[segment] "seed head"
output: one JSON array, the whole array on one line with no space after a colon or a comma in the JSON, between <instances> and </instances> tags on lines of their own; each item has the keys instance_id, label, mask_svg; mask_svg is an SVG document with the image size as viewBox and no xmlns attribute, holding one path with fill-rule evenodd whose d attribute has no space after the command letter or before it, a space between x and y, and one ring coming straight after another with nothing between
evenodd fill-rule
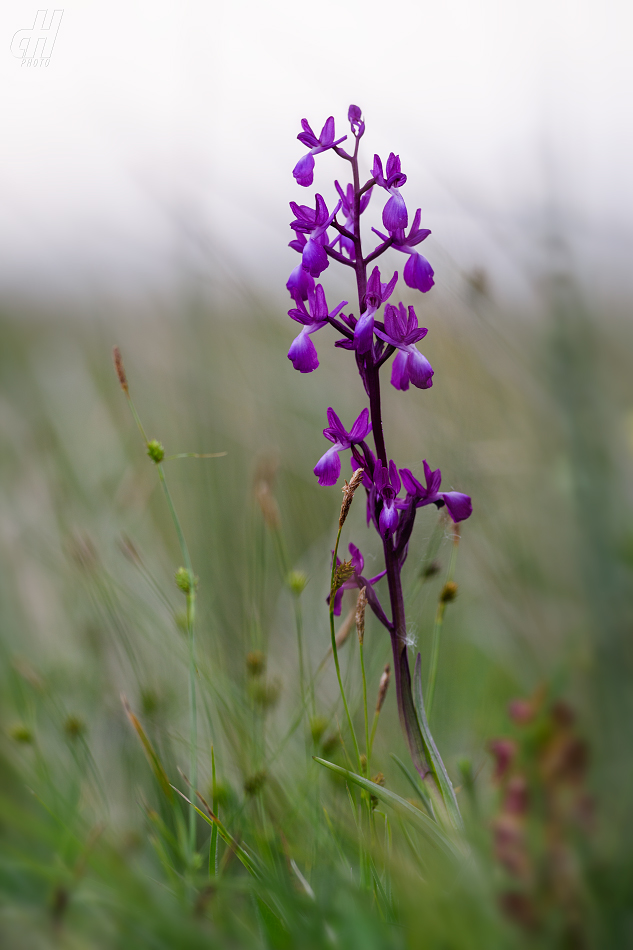
<instances>
[{"instance_id":1,"label":"seed head","mask_svg":"<svg viewBox=\"0 0 633 950\"><path fill-rule=\"evenodd\" d=\"M165 451L163 445L157 440L152 440L147 443L147 454L152 461L156 464L162 462L165 456Z\"/></svg>"},{"instance_id":2,"label":"seed head","mask_svg":"<svg viewBox=\"0 0 633 950\"><path fill-rule=\"evenodd\" d=\"M379 714L384 703L389 685L390 679L390 665L388 664L384 667L384 671L380 679L378 695L376 707L376 714Z\"/></svg>"},{"instance_id":3,"label":"seed head","mask_svg":"<svg viewBox=\"0 0 633 950\"><path fill-rule=\"evenodd\" d=\"M79 717L75 715L69 715L64 724L64 730L67 736L71 739L77 739L85 730L85 726L83 720Z\"/></svg>"},{"instance_id":4,"label":"seed head","mask_svg":"<svg viewBox=\"0 0 633 950\"><path fill-rule=\"evenodd\" d=\"M262 770L248 777L244 782L244 791L247 796L251 797L257 794L262 789L267 777L266 772Z\"/></svg>"},{"instance_id":5,"label":"seed head","mask_svg":"<svg viewBox=\"0 0 633 950\"><path fill-rule=\"evenodd\" d=\"M186 594L188 594L198 586L198 578L195 576L184 567L180 567L175 573L175 581L177 586Z\"/></svg>"},{"instance_id":6,"label":"seed head","mask_svg":"<svg viewBox=\"0 0 633 950\"><path fill-rule=\"evenodd\" d=\"M359 642L362 646L364 640L365 618L365 611L367 602L366 587L363 587L359 592L355 614L356 628Z\"/></svg>"},{"instance_id":7,"label":"seed head","mask_svg":"<svg viewBox=\"0 0 633 950\"><path fill-rule=\"evenodd\" d=\"M113 346L113 356L116 374L122 389L127 396L129 393L129 388L120 350L118 346Z\"/></svg>"},{"instance_id":8,"label":"seed head","mask_svg":"<svg viewBox=\"0 0 633 950\"><path fill-rule=\"evenodd\" d=\"M351 559L348 561L343 561L336 567L332 589L332 594L335 594L338 589L348 580L354 575L354 567Z\"/></svg>"},{"instance_id":9,"label":"seed head","mask_svg":"<svg viewBox=\"0 0 633 950\"><path fill-rule=\"evenodd\" d=\"M458 592L458 586L454 581L450 581L445 584L440 596L441 603L446 603L454 601Z\"/></svg>"},{"instance_id":10,"label":"seed head","mask_svg":"<svg viewBox=\"0 0 633 950\"><path fill-rule=\"evenodd\" d=\"M266 666L266 659L264 655L261 651L252 651L247 654L246 661L247 673L249 677L255 678L260 676L264 673Z\"/></svg>"},{"instance_id":11,"label":"seed head","mask_svg":"<svg viewBox=\"0 0 633 950\"><path fill-rule=\"evenodd\" d=\"M35 738L32 731L25 723L17 723L10 728L9 733L11 739L20 744L31 744Z\"/></svg>"},{"instance_id":12,"label":"seed head","mask_svg":"<svg viewBox=\"0 0 633 950\"><path fill-rule=\"evenodd\" d=\"M318 745L327 727L327 721L324 717L316 716L310 720L310 730L313 742Z\"/></svg>"},{"instance_id":13,"label":"seed head","mask_svg":"<svg viewBox=\"0 0 633 950\"><path fill-rule=\"evenodd\" d=\"M353 473L349 483L345 481L342 491L344 496L341 508L339 520L339 529L343 526L349 512L355 491L362 482L364 474L364 470L360 468Z\"/></svg>"}]
</instances>

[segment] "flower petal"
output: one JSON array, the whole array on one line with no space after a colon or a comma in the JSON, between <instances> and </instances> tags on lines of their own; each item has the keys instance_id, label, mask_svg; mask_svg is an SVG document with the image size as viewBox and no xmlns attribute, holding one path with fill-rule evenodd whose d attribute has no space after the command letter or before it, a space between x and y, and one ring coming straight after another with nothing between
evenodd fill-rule
<instances>
[{"instance_id":1,"label":"flower petal","mask_svg":"<svg viewBox=\"0 0 633 950\"><path fill-rule=\"evenodd\" d=\"M427 389L432 387L432 377L434 372L429 361L419 352L415 346L412 346L408 353L407 364L407 368L408 376L413 385L421 389Z\"/></svg>"},{"instance_id":2,"label":"flower petal","mask_svg":"<svg viewBox=\"0 0 633 950\"><path fill-rule=\"evenodd\" d=\"M317 351L305 327L298 336L294 340L288 352L288 357L291 361L295 369L302 373L308 373L313 371L319 366Z\"/></svg>"},{"instance_id":3,"label":"flower petal","mask_svg":"<svg viewBox=\"0 0 633 950\"><path fill-rule=\"evenodd\" d=\"M373 343L374 317L375 310L366 310L360 317L357 322L354 333L354 340L357 351L362 354L368 352L371 348Z\"/></svg>"},{"instance_id":4,"label":"flower petal","mask_svg":"<svg viewBox=\"0 0 633 950\"><path fill-rule=\"evenodd\" d=\"M434 284L433 276L434 272L428 260L416 252L410 254L409 259L406 264L404 270L404 276L405 282L409 287L419 290L424 293L431 289Z\"/></svg>"},{"instance_id":5,"label":"flower petal","mask_svg":"<svg viewBox=\"0 0 633 950\"><path fill-rule=\"evenodd\" d=\"M365 407L355 421L349 434L350 443L358 443L363 441L371 430L372 426L369 420L369 410Z\"/></svg>"},{"instance_id":6,"label":"flower petal","mask_svg":"<svg viewBox=\"0 0 633 950\"><path fill-rule=\"evenodd\" d=\"M312 185L315 162L313 155L309 152L298 161L293 170L293 175L300 186L307 187Z\"/></svg>"},{"instance_id":7,"label":"flower petal","mask_svg":"<svg viewBox=\"0 0 633 950\"><path fill-rule=\"evenodd\" d=\"M467 519L472 513L472 502L470 497L465 494L457 492L442 492L440 495L446 503L446 507L452 519L456 523Z\"/></svg>"},{"instance_id":8,"label":"flower petal","mask_svg":"<svg viewBox=\"0 0 633 950\"><path fill-rule=\"evenodd\" d=\"M408 363L408 354L400 349L395 357L392 366L391 383L397 390L406 391L409 387L409 378L407 369Z\"/></svg>"},{"instance_id":9,"label":"flower petal","mask_svg":"<svg viewBox=\"0 0 633 950\"><path fill-rule=\"evenodd\" d=\"M322 246L310 238L307 242L302 255L302 264L312 277L319 277L322 272L329 266L327 255Z\"/></svg>"},{"instance_id":10,"label":"flower petal","mask_svg":"<svg viewBox=\"0 0 633 950\"><path fill-rule=\"evenodd\" d=\"M384 207L382 215L383 224L389 232L394 232L399 229L406 229L408 222L408 215L406 205L401 195L397 191L389 200Z\"/></svg>"},{"instance_id":11,"label":"flower petal","mask_svg":"<svg viewBox=\"0 0 633 950\"><path fill-rule=\"evenodd\" d=\"M292 298L297 302L300 300L307 301L309 293L314 289L314 281L312 277L300 263L291 273L287 282L286 286Z\"/></svg>"},{"instance_id":12,"label":"flower petal","mask_svg":"<svg viewBox=\"0 0 633 950\"><path fill-rule=\"evenodd\" d=\"M341 469L341 461L338 453L342 450L342 446L337 442L320 458L313 471L318 478L320 486L330 486L335 484L339 477Z\"/></svg>"}]
</instances>

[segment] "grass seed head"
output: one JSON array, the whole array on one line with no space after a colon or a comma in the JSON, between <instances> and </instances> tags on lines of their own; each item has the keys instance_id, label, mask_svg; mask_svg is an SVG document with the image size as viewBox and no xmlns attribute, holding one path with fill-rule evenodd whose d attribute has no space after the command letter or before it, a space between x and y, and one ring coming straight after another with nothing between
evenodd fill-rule
<instances>
[{"instance_id":1,"label":"grass seed head","mask_svg":"<svg viewBox=\"0 0 633 950\"><path fill-rule=\"evenodd\" d=\"M154 439L149 441L147 444L147 455L156 465L162 462L165 456L165 451L163 445L159 441Z\"/></svg>"}]
</instances>

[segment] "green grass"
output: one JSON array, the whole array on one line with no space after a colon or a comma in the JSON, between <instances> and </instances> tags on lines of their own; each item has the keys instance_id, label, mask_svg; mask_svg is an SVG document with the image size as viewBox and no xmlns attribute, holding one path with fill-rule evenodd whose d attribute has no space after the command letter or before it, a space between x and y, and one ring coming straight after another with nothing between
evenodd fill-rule
<instances>
[{"instance_id":1,"label":"green grass","mask_svg":"<svg viewBox=\"0 0 633 950\"><path fill-rule=\"evenodd\" d=\"M431 724L467 826L459 840L426 817L425 797L411 772L391 692L379 718L370 771L386 777L369 810L369 792L343 774L357 764L332 660L326 595L341 496L338 489L320 489L311 471L325 444L321 434L329 404L348 422L364 406L364 394L343 353L320 343L320 371L305 377L293 372L285 354L292 334L282 318L253 305L229 314L202 307L80 318L42 313L5 313L0 371L1 490L0 936L10 948L403 948L626 946L633 937L631 835L631 519L630 332L613 317L594 317L566 284L551 287L543 316L499 312L490 300L431 302L424 318L436 383L429 392L384 393L388 453L416 471L424 458L442 469L445 484L473 495L474 516L464 525L455 574L460 594L444 615ZM543 749L552 736L548 709L561 699L576 711L574 734L590 745L590 769L580 784L595 802L595 818L583 826L559 820L573 874L551 860L551 813ZM122 349L130 387L147 436L162 441L168 454L227 452L225 458L165 460L165 473L198 579L196 611L196 785L221 823L206 821L171 786L191 798L190 655L185 596L173 579L184 560L165 497L112 369L111 347ZM425 508L416 526L406 570L407 615L427 681L438 597L450 569L451 533ZM487 743L504 734L517 740L532 797L524 838L533 876L514 877L494 850L494 829L502 809ZM342 679L362 753L365 733L358 643L354 631L339 651ZM370 722L390 643L368 612L364 649ZM351 539L379 566L379 545L365 527L364 499L357 495L340 539L342 553ZM522 730L508 718L507 703L541 689L548 698L536 722ZM535 930L520 926L500 909L504 893L529 892L538 920ZM298 597L285 584L288 569L304 572L308 583ZM306 686L302 696L296 628L299 606ZM425 579L419 575L432 556L440 570ZM312 757L334 762L336 774Z\"/></svg>"}]
</instances>

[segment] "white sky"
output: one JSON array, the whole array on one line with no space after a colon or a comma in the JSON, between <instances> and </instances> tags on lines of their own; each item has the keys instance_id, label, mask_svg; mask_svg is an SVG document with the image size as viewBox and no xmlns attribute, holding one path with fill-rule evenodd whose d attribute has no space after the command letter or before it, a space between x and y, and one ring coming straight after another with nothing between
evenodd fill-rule
<instances>
[{"instance_id":1,"label":"white sky","mask_svg":"<svg viewBox=\"0 0 633 950\"><path fill-rule=\"evenodd\" d=\"M410 209L423 208L422 224L433 229L424 252L461 269L484 265L502 285L518 287L542 264L544 212L555 199L579 267L588 283L633 289L629 260L633 245L633 95L633 4L619 0L531 0L402 0L396 3L350 0L308 2L236 0L230 3L71 0L64 3L63 19L48 68L25 68L9 49L14 32L33 25L38 3L6 0L0 9L0 120L4 143L0 159L0 292L143 294L170 285L197 246L199 267L212 275L241 274L275 292L298 259L288 248L289 199L308 201L314 191L297 187L290 173L303 148L295 139L302 115L318 130L331 113L343 135L349 102L360 104L366 116L365 157L399 151L409 180L403 192ZM329 199L332 178L343 173L332 155L317 157L316 185Z\"/></svg>"}]
</instances>

